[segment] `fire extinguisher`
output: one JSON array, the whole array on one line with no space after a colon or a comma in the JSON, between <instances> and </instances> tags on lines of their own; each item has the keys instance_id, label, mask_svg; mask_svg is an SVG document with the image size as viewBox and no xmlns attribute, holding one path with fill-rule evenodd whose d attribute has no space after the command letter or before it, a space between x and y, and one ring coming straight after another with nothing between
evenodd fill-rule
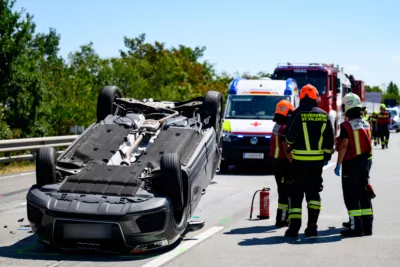
<instances>
[{"instance_id":1,"label":"fire extinguisher","mask_svg":"<svg viewBox=\"0 0 400 267\"><path fill-rule=\"evenodd\" d=\"M260 215L256 216L260 219L269 219L270 217L270 192L270 188L264 187L263 189L259 190L256 191L253 196L251 205L250 216L250 220L252 217L254 201L255 197L258 192L260 192Z\"/></svg>"}]
</instances>

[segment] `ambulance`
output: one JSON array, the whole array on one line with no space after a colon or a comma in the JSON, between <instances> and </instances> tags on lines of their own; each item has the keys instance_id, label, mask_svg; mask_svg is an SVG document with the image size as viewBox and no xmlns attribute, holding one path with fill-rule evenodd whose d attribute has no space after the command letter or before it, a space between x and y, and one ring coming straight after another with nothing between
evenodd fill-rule
<instances>
[{"instance_id":1,"label":"ambulance","mask_svg":"<svg viewBox=\"0 0 400 267\"><path fill-rule=\"evenodd\" d=\"M297 108L299 101L299 95L297 85L294 80L290 79L284 80L272 80L268 78L263 78L260 80L249 80L242 78L236 78L230 83L228 96L223 119L223 126L220 145L221 153L220 172L227 172L230 165L237 165L250 166L246 163L255 162L261 164L268 163L271 135L275 123L273 120L277 103L282 100L288 100Z\"/></svg>"}]
</instances>

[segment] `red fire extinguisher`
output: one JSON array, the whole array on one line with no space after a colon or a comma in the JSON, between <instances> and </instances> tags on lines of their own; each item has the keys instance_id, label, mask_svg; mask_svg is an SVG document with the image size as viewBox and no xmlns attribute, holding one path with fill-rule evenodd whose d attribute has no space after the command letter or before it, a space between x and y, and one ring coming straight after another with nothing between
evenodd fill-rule
<instances>
[{"instance_id":1,"label":"red fire extinguisher","mask_svg":"<svg viewBox=\"0 0 400 267\"><path fill-rule=\"evenodd\" d=\"M270 188L264 187L263 189L259 190L256 191L253 196L251 205L250 216L250 220L252 217L254 201L255 197L258 192L260 192L260 215L256 216L260 219L269 219L270 217L270 203L269 199L270 195Z\"/></svg>"}]
</instances>

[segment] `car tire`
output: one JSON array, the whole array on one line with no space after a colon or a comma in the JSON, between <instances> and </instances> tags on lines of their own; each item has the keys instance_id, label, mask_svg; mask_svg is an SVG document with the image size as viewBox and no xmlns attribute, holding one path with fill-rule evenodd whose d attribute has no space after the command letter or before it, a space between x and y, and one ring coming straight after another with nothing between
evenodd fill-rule
<instances>
[{"instance_id":1,"label":"car tire","mask_svg":"<svg viewBox=\"0 0 400 267\"><path fill-rule=\"evenodd\" d=\"M121 98L122 96L121 90L116 86L105 86L100 93L98 97L97 106L97 120L98 122L105 119L108 115L112 114L116 113L115 112L118 108L113 105L113 104L117 98Z\"/></svg>"},{"instance_id":2,"label":"car tire","mask_svg":"<svg viewBox=\"0 0 400 267\"><path fill-rule=\"evenodd\" d=\"M181 163L179 155L175 153L166 153L162 155L160 163L161 173L161 189L166 196L171 200L174 211L179 211L183 210L185 206L183 194L183 183L182 178Z\"/></svg>"},{"instance_id":3,"label":"car tire","mask_svg":"<svg viewBox=\"0 0 400 267\"><path fill-rule=\"evenodd\" d=\"M43 147L38 150L36 156L36 184L38 187L42 187L42 186L56 183L56 150L52 147Z\"/></svg>"},{"instance_id":4,"label":"car tire","mask_svg":"<svg viewBox=\"0 0 400 267\"><path fill-rule=\"evenodd\" d=\"M210 116L210 125L215 129L217 136L217 140L219 140L219 136L221 132L221 127L222 127L221 123L222 115L223 115L222 108L223 106L222 95L220 92L214 91L208 91L205 96L204 100L205 108L208 113Z\"/></svg>"}]
</instances>

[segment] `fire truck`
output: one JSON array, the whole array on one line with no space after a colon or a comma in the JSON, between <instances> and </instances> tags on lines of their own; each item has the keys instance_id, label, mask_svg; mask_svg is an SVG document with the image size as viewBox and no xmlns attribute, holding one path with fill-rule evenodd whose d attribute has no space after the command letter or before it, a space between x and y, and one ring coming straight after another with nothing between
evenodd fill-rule
<instances>
[{"instance_id":1,"label":"fire truck","mask_svg":"<svg viewBox=\"0 0 400 267\"><path fill-rule=\"evenodd\" d=\"M320 63L298 63L294 64L290 63L283 64L279 63L271 76L271 79L278 80L286 80L290 78L294 79L300 89L307 84L312 84L319 90L320 99L318 106L327 112L331 121L335 131L335 135L338 135L340 129L339 125L345 119L341 109L342 99L347 92L353 92L361 97L362 102L364 102L365 95L364 90L364 82L360 80L355 80L353 76L345 74L343 70L339 65Z\"/></svg>"}]
</instances>

